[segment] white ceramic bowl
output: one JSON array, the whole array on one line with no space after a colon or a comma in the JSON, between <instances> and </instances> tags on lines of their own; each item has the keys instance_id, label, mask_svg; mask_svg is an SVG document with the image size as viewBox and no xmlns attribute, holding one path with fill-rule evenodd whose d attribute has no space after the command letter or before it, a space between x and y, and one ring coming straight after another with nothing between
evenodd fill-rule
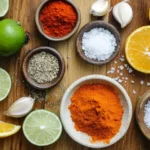
<instances>
[{"instance_id":1,"label":"white ceramic bowl","mask_svg":"<svg viewBox=\"0 0 150 150\"><path fill-rule=\"evenodd\" d=\"M112 79L106 76L100 75L90 75L81 78L73 83L66 91L62 99L60 110L60 116L65 130L71 138L80 144L87 147L94 148L102 148L107 147L115 143L123 137L127 131L131 121L132 115L132 104L130 99L126 91L125 90L119 83ZM71 103L70 99L74 93L81 85L85 84L87 83L100 83L104 84L109 85L114 88L119 97L124 110L124 112L122 120L122 124L118 133L111 139L109 144L102 142L91 143L90 141L91 137L84 133L76 130L74 127L74 124L71 118L70 112L68 108L68 107Z\"/></svg>"}]
</instances>

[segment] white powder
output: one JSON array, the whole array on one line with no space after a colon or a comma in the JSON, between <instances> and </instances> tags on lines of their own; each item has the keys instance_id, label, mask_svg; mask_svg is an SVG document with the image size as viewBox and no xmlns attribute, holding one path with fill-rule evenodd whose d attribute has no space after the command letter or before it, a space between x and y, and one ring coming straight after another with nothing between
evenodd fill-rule
<instances>
[{"instance_id":1,"label":"white powder","mask_svg":"<svg viewBox=\"0 0 150 150\"><path fill-rule=\"evenodd\" d=\"M101 60L107 60L112 55L115 50L116 45L117 47L116 40L116 39L112 33L111 35L111 32L103 28L95 28L90 31L83 34L82 43L82 48L84 52L85 56L89 57L88 58L100 61Z\"/></svg>"},{"instance_id":2,"label":"white powder","mask_svg":"<svg viewBox=\"0 0 150 150\"><path fill-rule=\"evenodd\" d=\"M145 114L144 117L144 121L147 127L150 128L150 99L145 106L144 109Z\"/></svg>"}]
</instances>

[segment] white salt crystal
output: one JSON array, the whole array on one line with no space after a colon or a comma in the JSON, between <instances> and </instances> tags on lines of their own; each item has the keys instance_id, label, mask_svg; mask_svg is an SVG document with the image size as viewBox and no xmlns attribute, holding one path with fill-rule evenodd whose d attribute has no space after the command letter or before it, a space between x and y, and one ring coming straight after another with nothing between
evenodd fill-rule
<instances>
[{"instance_id":1,"label":"white salt crystal","mask_svg":"<svg viewBox=\"0 0 150 150\"><path fill-rule=\"evenodd\" d=\"M117 73L121 72L119 71L121 70L117 70Z\"/></svg>"},{"instance_id":2,"label":"white salt crystal","mask_svg":"<svg viewBox=\"0 0 150 150\"><path fill-rule=\"evenodd\" d=\"M117 81L119 78L120 77L114 77L116 78L112 78Z\"/></svg>"},{"instance_id":3,"label":"white salt crystal","mask_svg":"<svg viewBox=\"0 0 150 150\"><path fill-rule=\"evenodd\" d=\"M110 67L112 68L110 69L115 71L115 68L114 67Z\"/></svg>"},{"instance_id":4,"label":"white salt crystal","mask_svg":"<svg viewBox=\"0 0 150 150\"><path fill-rule=\"evenodd\" d=\"M120 76L123 76L123 73L120 73Z\"/></svg>"},{"instance_id":5,"label":"white salt crystal","mask_svg":"<svg viewBox=\"0 0 150 150\"><path fill-rule=\"evenodd\" d=\"M114 61L115 64L117 64L117 61Z\"/></svg>"},{"instance_id":6,"label":"white salt crystal","mask_svg":"<svg viewBox=\"0 0 150 150\"><path fill-rule=\"evenodd\" d=\"M83 34L82 41L82 48L85 54L88 58L100 61L101 60L106 60L112 55L115 50L116 45L116 39L114 35L109 31L103 28L95 28L89 31L90 32L86 32Z\"/></svg>"},{"instance_id":7,"label":"white salt crystal","mask_svg":"<svg viewBox=\"0 0 150 150\"><path fill-rule=\"evenodd\" d=\"M150 86L150 82L147 82L147 86Z\"/></svg>"},{"instance_id":8,"label":"white salt crystal","mask_svg":"<svg viewBox=\"0 0 150 150\"><path fill-rule=\"evenodd\" d=\"M134 84L134 82L135 81L131 80L131 83Z\"/></svg>"},{"instance_id":9,"label":"white salt crystal","mask_svg":"<svg viewBox=\"0 0 150 150\"><path fill-rule=\"evenodd\" d=\"M144 83L143 79L142 81L141 79L140 84L143 85Z\"/></svg>"},{"instance_id":10,"label":"white salt crystal","mask_svg":"<svg viewBox=\"0 0 150 150\"><path fill-rule=\"evenodd\" d=\"M124 81L120 79L119 78L118 82L121 83Z\"/></svg>"},{"instance_id":11,"label":"white salt crystal","mask_svg":"<svg viewBox=\"0 0 150 150\"><path fill-rule=\"evenodd\" d=\"M125 58L120 58L120 62L121 60L122 62L125 61Z\"/></svg>"},{"instance_id":12,"label":"white salt crystal","mask_svg":"<svg viewBox=\"0 0 150 150\"><path fill-rule=\"evenodd\" d=\"M123 71L124 67L122 65L119 67L121 71L122 69Z\"/></svg>"},{"instance_id":13,"label":"white salt crystal","mask_svg":"<svg viewBox=\"0 0 150 150\"><path fill-rule=\"evenodd\" d=\"M133 94L136 94L136 92L137 91L133 90Z\"/></svg>"},{"instance_id":14,"label":"white salt crystal","mask_svg":"<svg viewBox=\"0 0 150 150\"><path fill-rule=\"evenodd\" d=\"M147 127L150 128L150 99L147 103L146 105L145 103L144 111L145 113L144 117L144 121Z\"/></svg>"},{"instance_id":15,"label":"white salt crystal","mask_svg":"<svg viewBox=\"0 0 150 150\"><path fill-rule=\"evenodd\" d=\"M133 69L131 68L129 68L129 73L132 73L133 71Z\"/></svg>"},{"instance_id":16,"label":"white salt crystal","mask_svg":"<svg viewBox=\"0 0 150 150\"><path fill-rule=\"evenodd\" d=\"M125 77L125 80L128 80L128 77Z\"/></svg>"},{"instance_id":17,"label":"white salt crystal","mask_svg":"<svg viewBox=\"0 0 150 150\"><path fill-rule=\"evenodd\" d=\"M124 64L125 67L128 67L128 64Z\"/></svg>"}]
</instances>

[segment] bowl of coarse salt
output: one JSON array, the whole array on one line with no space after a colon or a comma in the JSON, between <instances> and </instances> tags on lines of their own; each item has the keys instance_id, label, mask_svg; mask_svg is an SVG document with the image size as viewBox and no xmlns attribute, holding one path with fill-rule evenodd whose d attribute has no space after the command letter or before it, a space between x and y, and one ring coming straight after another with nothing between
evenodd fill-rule
<instances>
[{"instance_id":1,"label":"bowl of coarse salt","mask_svg":"<svg viewBox=\"0 0 150 150\"><path fill-rule=\"evenodd\" d=\"M64 95L61 101L60 110L60 117L64 128L67 133L73 140L82 145L91 148L102 148L110 146L118 141L124 136L128 129L131 121L132 115L132 104L130 99L125 89L117 82L111 78L103 75L93 74L95 75L89 75L81 78L76 81L69 86Z\"/></svg>"},{"instance_id":2,"label":"bowl of coarse salt","mask_svg":"<svg viewBox=\"0 0 150 150\"><path fill-rule=\"evenodd\" d=\"M150 140L150 90L149 90L145 92L139 99L136 106L136 120L139 127L145 137Z\"/></svg>"},{"instance_id":3,"label":"bowl of coarse salt","mask_svg":"<svg viewBox=\"0 0 150 150\"><path fill-rule=\"evenodd\" d=\"M120 49L120 35L116 28L112 25L103 21L94 21L85 25L80 31L77 37L76 42L76 47L77 51L81 58L89 63L97 65L102 65L107 63L114 59Z\"/></svg>"}]
</instances>

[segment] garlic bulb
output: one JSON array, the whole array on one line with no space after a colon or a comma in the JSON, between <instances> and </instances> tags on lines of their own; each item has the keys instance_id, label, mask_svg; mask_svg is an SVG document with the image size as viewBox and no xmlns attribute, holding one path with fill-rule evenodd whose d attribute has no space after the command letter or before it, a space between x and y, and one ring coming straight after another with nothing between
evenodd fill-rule
<instances>
[{"instance_id":1,"label":"garlic bulb","mask_svg":"<svg viewBox=\"0 0 150 150\"><path fill-rule=\"evenodd\" d=\"M19 99L11 105L9 109L5 112L4 111L4 115L10 116L11 117L18 118L22 117L26 115L32 110L35 100L36 99L34 99L30 97L23 97Z\"/></svg>"},{"instance_id":2,"label":"garlic bulb","mask_svg":"<svg viewBox=\"0 0 150 150\"><path fill-rule=\"evenodd\" d=\"M102 16L106 15L109 10L109 1L107 0L97 0L96 3L95 1L91 7L90 13L94 15L92 16Z\"/></svg>"},{"instance_id":3,"label":"garlic bulb","mask_svg":"<svg viewBox=\"0 0 150 150\"><path fill-rule=\"evenodd\" d=\"M131 21L133 17L133 12L131 6L125 1L123 1L119 3L114 6L113 11L113 15L118 22L120 23L122 28L123 28L128 25Z\"/></svg>"}]
</instances>

